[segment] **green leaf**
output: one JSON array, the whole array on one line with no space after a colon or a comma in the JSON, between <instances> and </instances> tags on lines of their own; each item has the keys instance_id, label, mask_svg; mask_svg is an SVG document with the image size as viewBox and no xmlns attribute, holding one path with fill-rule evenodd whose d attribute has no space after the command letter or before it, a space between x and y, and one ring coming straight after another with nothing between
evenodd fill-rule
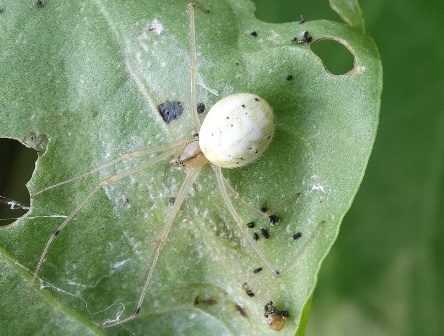
<instances>
[{"instance_id":1,"label":"green leaf","mask_svg":"<svg viewBox=\"0 0 444 336\"><path fill-rule=\"evenodd\" d=\"M312 21L304 23L269 24L254 19L254 6L248 1L214 1L207 5L210 13L195 10L199 69L197 97L208 108L221 98L235 92L252 92L266 99L275 110L277 134L262 159L244 168L223 171L241 197L258 209L265 204L280 216L282 222L273 226L242 203L232 199L244 222L256 220L256 229L267 227L271 239L260 238L258 247L282 273L278 279L262 263L225 207L210 165L204 168L174 223L158 262L139 317L121 326L105 329L98 326L106 321L130 315L135 307L151 261L156 239L170 210L169 198L175 196L184 178L184 173L173 169L168 160L91 192L100 182L141 164L142 159L125 160L92 175L37 194L43 189L81 174L132 151L149 148L192 136L195 130L190 112L188 18L185 2L139 3L99 0L87 3L49 2L40 7L9 1L2 14L2 52L0 60L0 76L3 80L0 99L0 136L16 138L41 151L34 174L28 185L32 197L30 214L0 231L1 293L3 302L14 308L2 309L0 328L19 334L156 334L263 334L269 331L262 309L269 300L290 314L282 334L292 335L307 322L310 300L320 265L338 233L340 222L349 207L362 179L376 133L382 83L382 71L377 51L370 38L345 25L327 21ZM347 46L355 58L355 66L349 73L339 76L330 75L308 45L291 42L308 29L316 42L328 37ZM86 203L59 234L50 247L32 295L33 305L29 304L30 279L50 235L86 199ZM165 124L157 112L157 105L168 100L182 102L185 110L178 120ZM303 234L297 241L291 238L296 231ZM252 273L256 267L264 267L260 273ZM246 294L247 285L256 296Z\"/></svg>"},{"instance_id":2,"label":"green leaf","mask_svg":"<svg viewBox=\"0 0 444 336\"><path fill-rule=\"evenodd\" d=\"M330 5L333 10L337 12L337 13L347 24L360 30L363 32L365 31L365 25L361 9L358 0L329 0Z\"/></svg>"}]
</instances>

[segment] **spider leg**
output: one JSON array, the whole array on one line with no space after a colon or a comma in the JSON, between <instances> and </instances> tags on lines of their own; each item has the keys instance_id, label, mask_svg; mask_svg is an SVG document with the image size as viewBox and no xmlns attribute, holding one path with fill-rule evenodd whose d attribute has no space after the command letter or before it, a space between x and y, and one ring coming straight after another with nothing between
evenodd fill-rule
<instances>
[{"instance_id":1,"label":"spider leg","mask_svg":"<svg viewBox=\"0 0 444 336\"><path fill-rule=\"evenodd\" d=\"M287 271L296 265L293 260L297 260L304 253L306 249L309 245L317 236L326 223L327 222L323 220L315 226L315 227L306 240L299 249L298 249L296 254L291 258L292 262L291 263L284 266L282 271L281 274Z\"/></svg>"},{"instance_id":2,"label":"spider leg","mask_svg":"<svg viewBox=\"0 0 444 336\"><path fill-rule=\"evenodd\" d=\"M190 189L197 177L202 167L188 169L187 171L185 179L179 191L173 206L165 221L163 228L156 240L153 256L150 263L148 274L146 278L135 309L133 314L121 320L113 321L106 321L101 325L104 327L112 327L126 322L136 318L139 314L150 283L152 279L156 265L162 250L166 242L173 222Z\"/></svg>"},{"instance_id":3,"label":"spider leg","mask_svg":"<svg viewBox=\"0 0 444 336\"><path fill-rule=\"evenodd\" d=\"M247 207L253 212L257 214L265 219L269 219L270 214L275 214L278 210L282 208L286 205L293 201L297 202L301 195L300 192L294 194L294 195L278 204L278 205L271 210L265 212L260 209L257 208L248 202L243 198L240 195L228 182L224 177L224 181L227 191L237 200L243 205Z\"/></svg>"},{"instance_id":4,"label":"spider leg","mask_svg":"<svg viewBox=\"0 0 444 336\"><path fill-rule=\"evenodd\" d=\"M177 151L175 150L182 147L187 143L191 141L190 139L184 139L169 143L154 147L149 149L136 151L124 154L117 158L99 166L82 174L69 179L44 188L37 192L32 195L32 198L47 191L80 179L88 177L101 170L111 166L119 162L127 160L152 154L163 151L167 151L171 152L171 150Z\"/></svg>"},{"instance_id":5,"label":"spider leg","mask_svg":"<svg viewBox=\"0 0 444 336\"><path fill-rule=\"evenodd\" d=\"M187 10L189 15L189 19L190 35L189 33L190 41L190 56L191 60L190 65L190 102L192 110L192 113L197 133L199 133L201 125L197 110L196 88L197 76L197 69L198 65L197 58L196 37L195 24L195 17L194 8L197 7L205 13L210 12L204 8L200 3L192 2L187 5Z\"/></svg>"},{"instance_id":6,"label":"spider leg","mask_svg":"<svg viewBox=\"0 0 444 336\"><path fill-rule=\"evenodd\" d=\"M280 272L266 257L254 241L250 235L248 231L241 218L236 211L230 199L226 188L226 184L220 167L212 165L216 175L217 183L225 204L233 218L250 244L253 248L258 256L276 277L279 277Z\"/></svg>"},{"instance_id":7,"label":"spider leg","mask_svg":"<svg viewBox=\"0 0 444 336\"><path fill-rule=\"evenodd\" d=\"M103 180L98 183L86 196L68 216L56 230L52 233L45 246L43 250L34 273L30 287L31 289L34 285L49 249L51 245L60 232L70 223L72 218L83 208L99 189L140 171L149 167L155 164L172 156L175 152L175 150L171 149L143 164L128 170L122 173L114 175Z\"/></svg>"},{"instance_id":8,"label":"spider leg","mask_svg":"<svg viewBox=\"0 0 444 336\"><path fill-rule=\"evenodd\" d=\"M190 102L194 121L196 128L196 132L199 133L201 124L197 111L196 86L197 70L197 59L196 42L195 25L194 4L190 3L187 7L188 12L189 16L190 26L190 56L191 60L190 67Z\"/></svg>"}]
</instances>

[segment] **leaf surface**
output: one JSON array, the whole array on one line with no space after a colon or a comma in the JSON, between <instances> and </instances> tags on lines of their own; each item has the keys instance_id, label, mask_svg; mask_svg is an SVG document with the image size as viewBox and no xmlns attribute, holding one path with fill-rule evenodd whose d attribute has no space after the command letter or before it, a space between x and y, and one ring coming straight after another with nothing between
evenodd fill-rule
<instances>
[{"instance_id":1,"label":"leaf surface","mask_svg":"<svg viewBox=\"0 0 444 336\"><path fill-rule=\"evenodd\" d=\"M223 171L225 176L243 199L258 209L265 205L278 213L282 221L274 226L234 198L233 202L245 223L255 219L256 226L250 233L266 227L271 239L260 238L257 245L282 274L278 279L262 263L226 209L210 166L204 167L177 217L157 265L139 317L120 327L102 329L99 324L130 315L135 307L163 223L170 210L169 199L175 196L184 178L183 172L173 169L168 160L91 192L100 182L143 163L140 159L125 160L85 178L39 193L43 189L84 173L126 153L191 137L196 132L190 111L188 18L185 2L140 3L98 0L90 2L47 3L41 8L11 1L2 15L2 54L0 60L0 75L3 80L0 99L1 136L19 139L41 152L34 174L28 185L32 198L29 215L0 231L2 265L1 288L6 305L18 310L2 310L1 327L22 333L105 334L226 334L263 334L270 331L263 315L263 306L270 301L291 314L281 334L293 335L300 324L305 326L309 310L307 303L313 291L320 264L337 236L340 224L361 182L376 132L381 90L382 71L377 50L369 38L346 25L328 21L311 21L303 23L270 24L255 20L253 3L245 1L215 1L207 6L211 13L196 12L197 51L199 68L197 98L208 108L222 97L238 92L252 92L266 99L275 111L276 132L273 142L260 160L243 168ZM339 76L330 75L308 45L291 41L308 29L315 41L329 38L346 45L355 57L355 66L349 73ZM29 283L45 244L51 234L86 199L85 204L51 245L39 275L39 289L33 290L33 305L29 304ZM167 101L180 101L185 111L178 119L166 125L157 112L157 106ZM246 294L246 286L254 293L254 298ZM302 233L300 240L291 238L298 232ZM260 273L252 273L258 267L264 268Z\"/></svg>"}]
</instances>

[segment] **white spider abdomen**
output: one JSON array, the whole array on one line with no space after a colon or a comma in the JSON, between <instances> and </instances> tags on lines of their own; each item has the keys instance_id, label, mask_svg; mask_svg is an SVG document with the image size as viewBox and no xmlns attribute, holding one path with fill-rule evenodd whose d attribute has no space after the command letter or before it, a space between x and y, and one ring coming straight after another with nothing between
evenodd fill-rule
<instances>
[{"instance_id":1,"label":"white spider abdomen","mask_svg":"<svg viewBox=\"0 0 444 336\"><path fill-rule=\"evenodd\" d=\"M248 93L238 93L226 97L219 101L211 108L202 124L199 135L199 144L202 151L206 158L213 164L225 168L234 168L243 166L251 163L259 158L263 153L271 142L275 127L273 112L268 103L263 99L256 95Z\"/></svg>"}]
</instances>

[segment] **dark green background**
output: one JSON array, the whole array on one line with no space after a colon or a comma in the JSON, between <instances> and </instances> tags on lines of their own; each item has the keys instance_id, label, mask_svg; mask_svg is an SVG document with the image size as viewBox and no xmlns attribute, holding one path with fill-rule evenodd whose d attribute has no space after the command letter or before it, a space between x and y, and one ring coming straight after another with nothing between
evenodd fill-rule
<instances>
[{"instance_id":1,"label":"dark green background","mask_svg":"<svg viewBox=\"0 0 444 336\"><path fill-rule=\"evenodd\" d=\"M368 34L373 37L380 51L384 68L384 85L379 132L365 178L351 209L346 216L338 239L323 265L312 305L312 312L307 335L441 335L444 331L444 321L441 316L444 309L444 231L443 227L444 219L444 115L443 111L444 77L444 48L440 38L443 28L444 3L440 1L399 0L387 1L361 1ZM319 5L307 2L256 0L258 17L264 21L277 22L296 21L302 13L307 20L323 18L338 21L339 17L330 10L326 1ZM32 170L32 157L22 155L13 148L8 151L2 138L0 142L0 194L26 203L26 197L14 194L23 183L17 180L17 175L28 179ZM332 67L347 68L350 60L334 53L329 61ZM3 164L11 162L13 175L3 178L8 168ZM14 216L1 207L0 214L4 216Z\"/></svg>"}]
</instances>

